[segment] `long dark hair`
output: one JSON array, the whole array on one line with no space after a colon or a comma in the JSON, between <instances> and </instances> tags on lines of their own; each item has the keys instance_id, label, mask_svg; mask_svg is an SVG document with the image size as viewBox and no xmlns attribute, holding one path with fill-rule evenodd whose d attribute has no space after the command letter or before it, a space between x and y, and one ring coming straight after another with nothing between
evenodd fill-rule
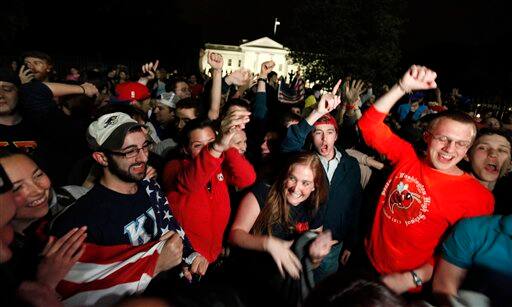
<instances>
[{"instance_id":1,"label":"long dark hair","mask_svg":"<svg viewBox=\"0 0 512 307\"><path fill-rule=\"evenodd\" d=\"M290 209L285 196L286 183L293 166L298 165L304 165L310 167L314 175L314 189L306 201L309 210L312 210L315 215L321 205L326 201L328 193L328 184L320 160L315 154L308 152L302 152L295 155L289 159L287 165L279 175L277 179L271 188L267 197L265 205L255 222L252 232L255 234L260 234L267 233L271 236L273 226L278 225L283 225L286 230L292 227L292 223L290 220Z\"/></svg>"}]
</instances>

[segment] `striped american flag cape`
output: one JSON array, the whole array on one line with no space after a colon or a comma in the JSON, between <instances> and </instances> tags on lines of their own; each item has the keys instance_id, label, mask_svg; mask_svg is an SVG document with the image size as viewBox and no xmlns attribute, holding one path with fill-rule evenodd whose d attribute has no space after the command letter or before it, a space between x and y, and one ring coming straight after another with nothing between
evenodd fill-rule
<instances>
[{"instance_id":1,"label":"striped american flag cape","mask_svg":"<svg viewBox=\"0 0 512 307\"><path fill-rule=\"evenodd\" d=\"M153 241L139 246L134 246L129 244L110 246L104 246L88 243L84 253L57 287L57 292L62 296L64 305L97 306L105 306L113 304L123 297L144 291L153 277L154 271L161 251L166 241ZM189 240L185 235L184 231L171 214L169 204L156 181L144 179L141 183L149 197L150 202L155 212L159 237L169 231L174 231L180 235L184 242L183 261L187 264L191 264L197 253L193 250Z\"/></svg>"},{"instance_id":2,"label":"striped american flag cape","mask_svg":"<svg viewBox=\"0 0 512 307\"><path fill-rule=\"evenodd\" d=\"M287 84L284 80L281 80L278 91L278 99L281 103L290 104L294 104L304 100L305 96L305 83L301 76L294 78L290 84Z\"/></svg>"}]
</instances>

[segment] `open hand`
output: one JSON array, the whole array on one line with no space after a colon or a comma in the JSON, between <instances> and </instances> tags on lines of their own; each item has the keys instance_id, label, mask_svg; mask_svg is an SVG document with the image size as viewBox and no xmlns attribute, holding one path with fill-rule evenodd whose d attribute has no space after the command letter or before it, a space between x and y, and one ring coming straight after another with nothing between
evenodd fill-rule
<instances>
[{"instance_id":1,"label":"open hand","mask_svg":"<svg viewBox=\"0 0 512 307\"><path fill-rule=\"evenodd\" d=\"M361 80L352 80L351 86L348 83L345 89L345 97L347 101L345 101L349 104L355 104L360 98L360 96L363 91L364 82Z\"/></svg>"},{"instance_id":2,"label":"open hand","mask_svg":"<svg viewBox=\"0 0 512 307\"><path fill-rule=\"evenodd\" d=\"M338 243L338 241L332 239L332 235L330 230L326 230L317 236L311 244L309 248L309 255L313 263L319 263L330 251L332 246Z\"/></svg>"},{"instance_id":3,"label":"open hand","mask_svg":"<svg viewBox=\"0 0 512 307\"><path fill-rule=\"evenodd\" d=\"M64 236L57 240L55 237L51 236L42 253L43 258L37 269L37 281L42 284L54 289L57 285L67 274L71 268L79 259L85 251L84 241L86 237L86 232L87 228L85 227L72 229Z\"/></svg>"},{"instance_id":4,"label":"open hand","mask_svg":"<svg viewBox=\"0 0 512 307\"><path fill-rule=\"evenodd\" d=\"M233 84L236 85L242 85L247 83L250 82L251 74L249 70L244 68L242 68L233 72L228 76L226 77L225 82L229 85Z\"/></svg>"},{"instance_id":5,"label":"open hand","mask_svg":"<svg viewBox=\"0 0 512 307\"><path fill-rule=\"evenodd\" d=\"M156 60L154 64L153 62L145 63L146 64L142 65L142 69L143 77L147 79L148 80L152 80L155 78L157 67L158 69L159 64L159 60Z\"/></svg>"},{"instance_id":6,"label":"open hand","mask_svg":"<svg viewBox=\"0 0 512 307\"><path fill-rule=\"evenodd\" d=\"M25 84L33 80L35 77L32 71L29 67L27 67L24 65L22 65L19 72L19 75L18 75L21 82L21 84Z\"/></svg>"},{"instance_id":7,"label":"open hand","mask_svg":"<svg viewBox=\"0 0 512 307\"><path fill-rule=\"evenodd\" d=\"M290 248L293 243L292 241L286 241L279 239L275 237L269 236L266 241L265 250L269 252L273 258L280 272L283 277L285 276L284 271L286 271L291 277L295 279L299 279L302 268L300 261Z\"/></svg>"},{"instance_id":8,"label":"open hand","mask_svg":"<svg viewBox=\"0 0 512 307\"><path fill-rule=\"evenodd\" d=\"M245 129L245 125L250 121L249 117L251 113L247 111L238 109L240 110L231 110L224 118L221 123L220 132L218 138L217 144L218 144L217 148L221 147L224 151L228 149L230 145L232 139L238 131Z\"/></svg>"}]
</instances>

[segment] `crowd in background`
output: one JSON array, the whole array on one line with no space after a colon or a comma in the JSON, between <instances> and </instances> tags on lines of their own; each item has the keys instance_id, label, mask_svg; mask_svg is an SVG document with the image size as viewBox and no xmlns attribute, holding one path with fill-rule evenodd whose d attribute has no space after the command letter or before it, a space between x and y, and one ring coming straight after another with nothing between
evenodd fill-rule
<instances>
[{"instance_id":1,"label":"crowd in background","mask_svg":"<svg viewBox=\"0 0 512 307\"><path fill-rule=\"evenodd\" d=\"M72 66L64 77L55 75L53 58L41 51L24 52L19 63L0 68L0 254L2 279L8 283L2 290L2 301L9 305L23 304L39 306L82 305L243 306L398 306L421 305L505 306L512 300L512 226L511 177L512 111L499 114L488 109L476 112L457 88L443 93L434 70L413 64L393 85L378 85L346 75L334 84L317 84L307 89L300 70L288 76L277 76L272 60L262 63L258 72L241 69L226 74L221 54L200 52L199 64L205 56L209 67L198 67L196 71L185 76L157 61L143 63L134 77L124 65L83 70Z\"/></svg>"}]
</instances>

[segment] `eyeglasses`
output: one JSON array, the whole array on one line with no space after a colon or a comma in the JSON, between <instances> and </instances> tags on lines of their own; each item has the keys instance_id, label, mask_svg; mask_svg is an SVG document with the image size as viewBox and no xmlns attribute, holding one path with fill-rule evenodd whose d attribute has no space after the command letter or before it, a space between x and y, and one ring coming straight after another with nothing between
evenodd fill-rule
<instances>
[{"instance_id":1,"label":"eyeglasses","mask_svg":"<svg viewBox=\"0 0 512 307\"><path fill-rule=\"evenodd\" d=\"M444 135L434 135L429 131L426 132L431 135L433 139L440 143L444 146L447 146L448 144L455 143L455 147L458 149L465 149L470 147L472 143L472 141L458 140L454 140Z\"/></svg>"},{"instance_id":2,"label":"eyeglasses","mask_svg":"<svg viewBox=\"0 0 512 307\"><path fill-rule=\"evenodd\" d=\"M153 145L153 142L149 141L146 141L141 148L132 148L124 152L108 151L111 154L119 156L123 156L126 158L133 158L137 156L141 150L147 155L150 147L151 146Z\"/></svg>"}]
</instances>

